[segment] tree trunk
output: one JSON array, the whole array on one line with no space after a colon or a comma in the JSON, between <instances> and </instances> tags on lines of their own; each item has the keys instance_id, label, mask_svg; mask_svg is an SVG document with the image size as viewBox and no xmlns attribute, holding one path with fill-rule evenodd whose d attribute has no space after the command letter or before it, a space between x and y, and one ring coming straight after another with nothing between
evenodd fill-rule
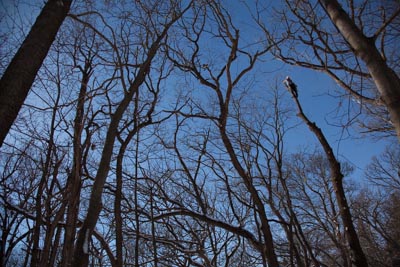
<instances>
[{"instance_id":1,"label":"tree trunk","mask_svg":"<svg viewBox=\"0 0 400 267\"><path fill-rule=\"evenodd\" d=\"M181 14L173 18L170 22L165 25L163 30L157 37L147 52L146 58L141 66L135 79L130 86L129 89L120 103L112 117L106 136L105 142L98 170L97 171L90 198L86 217L78 234L74 254L73 266L78 267L88 266L89 256L88 243L90 238L93 233L102 208L102 195L105 182L108 174L116 136L117 136L119 123L122 118L124 113L138 89L145 81L146 76L149 72L151 63L157 53L162 42L166 36L171 26L188 10L191 5L189 4Z\"/></svg>"},{"instance_id":2,"label":"tree trunk","mask_svg":"<svg viewBox=\"0 0 400 267\"><path fill-rule=\"evenodd\" d=\"M260 221L261 225L261 230L264 240L264 249L263 253L268 261L268 266L275 267L279 267L279 263L275 250L274 242L271 229L268 221L268 217L263 203L255 187L252 182L250 177L246 174L235 154L234 149L225 130L225 123L220 123L224 126L220 126L220 132L223 142L234 167L239 174L242 178L247 189L250 194L256 208L256 212L259 216Z\"/></svg>"},{"instance_id":3,"label":"tree trunk","mask_svg":"<svg viewBox=\"0 0 400 267\"><path fill-rule=\"evenodd\" d=\"M72 0L48 0L24 41L5 71L0 81L0 148L5 138L18 114L21 107L25 100L32 85L36 75L42 64L52 44L61 25L69 11Z\"/></svg>"},{"instance_id":4,"label":"tree trunk","mask_svg":"<svg viewBox=\"0 0 400 267\"><path fill-rule=\"evenodd\" d=\"M146 75L149 71L151 62L158 50L161 41L165 36L167 32L166 29L160 37L154 42L148 53L147 59L142 65L135 80L130 87L128 92L116 110L112 117L107 133L100 163L93 186L86 217L79 232L74 254L73 266L79 267L88 265L88 242L93 232L102 208L102 192L110 167L111 157L113 153L114 144L118 129L118 125L125 111L139 87L145 80Z\"/></svg>"},{"instance_id":5,"label":"tree trunk","mask_svg":"<svg viewBox=\"0 0 400 267\"><path fill-rule=\"evenodd\" d=\"M115 247L116 253L116 267L123 267L123 223L121 206L122 202L123 172L122 168L123 160L123 153L121 150L117 158L116 181L115 198L114 203L115 225L115 231L116 249Z\"/></svg>"},{"instance_id":6,"label":"tree trunk","mask_svg":"<svg viewBox=\"0 0 400 267\"><path fill-rule=\"evenodd\" d=\"M327 157L329 163L331 179L336 198L345 232L345 236L349 245L352 264L358 267L368 267L367 259L362 249L359 238L353 223L352 217L343 186L343 176L339 162L336 158L332 149L320 128L314 123L310 121L303 111L297 97L292 93L293 98L295 101L299 111L298 116L303 120L318 139Z\"/></svg>"},{"instance_id":7,"label":"tree trunk","mask_svg":"<svg viewBox=\"0 0 400 267\"><path fill-rule=\"evenodd\" d=\"M93 232L102 208L102 193L104 186L110 167L111 157L113 153L115 139L118 131L118 125L135 92L136 92L138 88L144 81L147 70L150 66L150 63L158 48L158 44L155 49L154 54L146 60L133 84L130 89L129 92L122 101L113 115L106 137L105 144L102 153L100 164L96 175L91 194L87 214L82 226L79 232L74 254L73 261L74 262L73 266L79 267L88 265L88 242Z\"/></svg>"},{"instance_id":8,"label":"tree trunk","mask_svg":"<svg viewBox=\"0 0 400 267\"><path fill-rule=\"evenodd\" d=\"M42 199L46 185L50 176L50 172L52 167L52 162L54 147L55 149L54 137L56 129L56 116L59 106L60 97L61 97L60 91L60 86L58 83L57 87L58 91L54 106L52 109L52 115L50 124L50 128L49 139L46 145L48 145L44 161L40 160L43 166L42 173L39 184L37 188L35 208L36 218L35 225L33 233L33 248L31 260L31 266L34 267L39 266L40 260L42 256L42 252L39 247L39 241L41 237L41 228L43 223L42 206Z\"/></svg>"},{"instance_id":9,"label":"tree trunk","mask_svg":"<svg viewBox=\"0 0 400 267\"><path fill-rule=\"evenodd\" d=\"M387 64L380 54L374 43L376 37L370 38L366 37L343 9L337 0L319 0L329 17L345 39L354 50L355 55L359 58L364 61L372 77L384 103L389 111L392 123L396 130L399 141L400 139L400 79L392 69Z\"/></svg>"},{"instance_id":10,"label":"tree trunk","mask_svg":"<svg viewBox=\"0 0 400 267\"><path fill-rule=\"evenodd\" d=\"M76 228L78 220L81 187L82 185L81 179L82 169L82 132L84 127L85 119L84 108L88 85L92 70L91 61L87 59L83 70L81 69L82 74L81 85L78 98L77 109L74 121L73 158L73 163L71 172L68 177L67 186L67 199L68 203L64 239L64 244L62 252L62 267L67 267L71 265L73 253L73 246L76 234Z\"/></svg>"}]
</instances>

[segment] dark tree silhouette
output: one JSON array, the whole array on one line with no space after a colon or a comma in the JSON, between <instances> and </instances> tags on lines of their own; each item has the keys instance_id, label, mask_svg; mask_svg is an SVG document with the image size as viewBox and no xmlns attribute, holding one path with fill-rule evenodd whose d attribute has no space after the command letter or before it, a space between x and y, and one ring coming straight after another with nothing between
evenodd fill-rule
<instances>
[{"instance_id":1,"label":"dark tree silhouette","mask_svg":"<svg viewBox=\"0 0 400 267\"><path fill-rule=\"evenodd\" d=\"M36 20L30 31L1 78L0 83L0 148L5 138L18 114L19 111L26 98L35 78L37 73L41 66L54 40L61 25L69 12L72 0L49 0L45 5Z\"/></svg>"},{"instance_id":2,"label":"dark tree silhouette","mask_svg":"<svg viewBox=\"0 0 400 267\"><path fill-rule=\"evenodd\" d=\"M367 259L362 249L359 238L354 225L350 209L343 186L343 178L344 176L342 172L340 163L335 156L331 146L320 128L306 116L297 97L292 92L298 111L298 116L302 119L317 138L321 145L325 153L329 163L330 173L332 183L338 204L342 221L346 232L345 236L347 240L350 250L352 263L358 267L368 267Z\"/></svg>"},{"instance_id":3,"label":"dark tree silhouette","mask_svg":"<svg viewBox=\"0 0 400 267\"><path fill-rule=\"evenodd\" d=\"M353 50L356 56L364 62L380 94L381 99L389 111L392 123L396 130L398 139L400 140L400 79L393 69L390 68L378 50L375 44L376 35L369 39L350 18L348 14L343 9L337 0L324 0L319 2L324 7L325 11L344 38L349 44Z\"/></svg>"}]
</instances>

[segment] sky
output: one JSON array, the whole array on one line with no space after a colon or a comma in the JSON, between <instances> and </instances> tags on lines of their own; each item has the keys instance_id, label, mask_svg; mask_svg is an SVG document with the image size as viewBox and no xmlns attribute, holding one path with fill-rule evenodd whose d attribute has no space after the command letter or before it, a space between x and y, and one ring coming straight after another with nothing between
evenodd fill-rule
<instances>
[{"instance_id":1,"label":"sky","mask_svg":"<svg viewBox=\"0 0 400 267\"><path fill-rule=\"evenodd\" d=\"M396 138L388 139L380 139L372 138L367 134L360 134L360 131L355 126L346 128L338 126L337 112L341 101L338 97L334 97L337 91L341 92L342 88L338 85L326 74L312 70L296 66L291 66L272 60L266 67L266 71L274 75L283 79L288 74L297 85L299 93L299 100L306 115L312 121L316 122L317 126L321 129L330 143L338 159L342 161L348 161L355 168L352 177L356 180L362 183L367 182L363 179L365 167L370 163L372 156L378 156L382 153L386 146L397 142ZM288 134L289 143L287 149L300 150L306 146L320 145L314 135L304 125L295 129ZM230 1L230 6L238 21L246 25L250 25L251 17L246 9L241 7L241 3L247 1L238 1ZM267 13L275 8L280 9L282 1L271 1L266 7ZM342 100L343 107L339 109L339 113L346 112L346 102ZM251 26L245 32L252 33ZM254 39L254 34L249 37ZM266 83L270 79L266 77ZM267 1L260 1L266 4Z\"/></svg>"},{"instance_id":2,"label":"sky","mask_svg":"<svg viewBox=\"0 0 400 267\"><path fill-rule=\"evenodd\" d=\"M281 62L272 59L265 62L265 71L270 73L263 78L266 84L276 83L276 79L289 75L298 86L299 94L299 99L307 116L320 127L330 142L339 159L348 161L355 167L354 178L358 179L363 176L364 169L373 156L379 155L389 143L390 140L374 140L366 135L362 136L351 128L348 129L352 136L348 136L348 131L340 127L332 125L337 122L333 118L339 103L338 99L329 95L329 92L333 92L338 89L338 85L325 74L299 67L285 65ZM1 0L0 8L2 8L1 17L3 23L7 20L15 20L17 25L22 25L27 24L35 18L40 6L39 2L21 1ZM295 151L300 150L306 146L312 147L318 145L316 139L305 126L300 126L289 133L288 137L289 141L287 149ZM252 35L252 29L249 22L251 19L246 9L241 5L242 1L230 1L230 8L233 13L234 19L243 25L244 29L244 33L249 35L249 40L257 40L257 36ZM16 3L22 3L22 8L20 13L15 13L13 6ZM2 35L8 33L2 29L0 31ZM7 48L2 48L2 53ZM8 38L16 38L11 36Z\"/></svg>"},{"instance_id":3,"label":"sky","mask_svg":"<svg viewBox=\"0 0 400 267\"><path fill-rule=\"evenodd\" d=\"M360 181L362 178L365 167L369 164L373 156L377 156L382 153L386 146L390 144L390 140L376 140L365 135L361 135L352 127L345 129L334 125L337 121L330 114L334 114L339 101L333 97L327 94L325 90L329 89L333 91L338 86L327 75L318 72L297 67L292 70L286 71L292 75L294 81L298 84L299 96L300 101L303 106L304 111L311 121L316 122L317 126L321 129L330 143L339 160L346 161L352 164L355 169L352 177ZM309 143L316 143L315 137L311 135L308 129L301 127L299 133L301 140L297 146L304 144L304 138ZM296 139L295 135L292 139ZM297 135L297 132L292 134Z\"/></svg>"}]
</instances>

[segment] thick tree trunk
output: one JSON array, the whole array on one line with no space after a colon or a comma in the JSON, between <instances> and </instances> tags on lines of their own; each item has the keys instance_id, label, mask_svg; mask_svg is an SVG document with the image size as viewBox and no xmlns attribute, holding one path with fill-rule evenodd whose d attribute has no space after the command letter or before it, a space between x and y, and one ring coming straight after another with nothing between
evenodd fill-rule
<instances>
[{"instance_id":1,"label":"thick tree trunk","mask_svg":"<svg viewBox=\"0 0 400 267\"><path fill-rule=\"evenodd\" d=\"M399 141L400 139L400 79L392 69L387 64L380 54L374 43L374 38L367 38L342 8L337 0L319 0L332 21L345 39L354 50L356 56L364 61L372 77L384 103L389 111L392 123L396 130Z\"/></svg>"},{"instance_id":2,"label":"thick tree trunk","mask_svg":"<svg viewBox=\"0 0 400 267\"><path fill-rule=\"evenodd\" d=\"M42 64L52 44L61 25L69 11L72 0L48 0L24 41L4 73L0 81L0 148L5 138L18 114L19 111L32 85L36 75Z\"/></svg>"}]
</instances>

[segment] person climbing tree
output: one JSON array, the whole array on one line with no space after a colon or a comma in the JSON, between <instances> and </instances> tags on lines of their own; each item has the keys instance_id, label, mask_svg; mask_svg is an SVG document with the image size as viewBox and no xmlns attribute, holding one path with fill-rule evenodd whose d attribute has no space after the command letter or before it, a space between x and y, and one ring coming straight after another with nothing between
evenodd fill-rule
<instances>
[{"instance_id":1,"label":"person climbing tree","mask_svg":"<svg viewBox=\"0 0 400 267\"><path fill-rule=\"evenodd\" d=\"M283 82L288 90L292 93L293 96L297 98L298 96L297 85L293 82L289 76L286 76L285 80Z\"/></svg>"}]
</instances>

